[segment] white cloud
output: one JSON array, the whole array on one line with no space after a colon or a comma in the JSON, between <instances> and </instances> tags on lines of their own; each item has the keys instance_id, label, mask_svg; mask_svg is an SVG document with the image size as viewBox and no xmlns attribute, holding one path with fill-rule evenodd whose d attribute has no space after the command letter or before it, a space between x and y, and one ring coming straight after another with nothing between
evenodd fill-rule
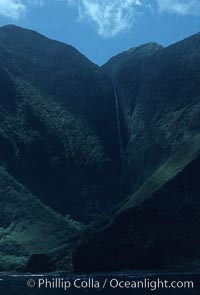
<instances>
[{"instance_id":1,"label":"white cloud","mask_svg":"<svg viewBox=\"0 0 200 295\"><path fill-rule=\"evenodd\" d=\"M19 19L20 17L26 13L28 5L40 5L40 7L43 3L43 0L0 0L0 15L3 16L14 19L15 20Z\"/></svg>"},{"instance_id":2,"label":"white cloud","mask_svg":"<svg viewBox=\"0 0 200 295\"><path fill-rule=\"evenodd\" d=\"M200 0L0 0L0 15L16 20L25 15L27 11L31 11L31 6L36 5L40 6L44 4L48 5L50 1L59 2L64 2L76 7L78 10L79 20L88 21L94 25L99 35L107 38L116 36L119 33L127 30L132 27L133 24L137 18L138 14L144 15L144 11L147 11L155 13L172 13L182 15L200 15Z\"/></svg>"},{"instance_id":3,"label":"white cloud","mask_svg":"<svg viewBox=\"0 0 200 295\"><path fill-rule=\"evenodd\" d=\"M174 13L182 15L195 15L200 14L200 0L156 0L158 7L159 11L162 12Z\"/></svg>"},{"instance_id":4,"label":"white cloud","mask_svg":"<svg viewBox=\"0 0 200 295\"><path fill-rule=\"evenodd\" d=\"M106 37L112 37L116 35L122 31L129 29L132 25L134 21L137 14L137 8L142 5L140 0L67 0L69 4L77 6L79 13L79 19L87 19L96 25L99 35Z\"/></svg>"},{"instance_id":5,"label":"white cloud","mask_svg":"<svg viewBox=\"0 0 200 295\"><path fill-rule=\"evenodd\" d=\"M200 0L65 0L68 4L76 6L78 8L79 16L80 20L86 19L93 23L96 27L99 34L104 37L112 37L125 30L129 29L133 24L139 11L141 14L145 10L149 10L150 12L165 13L174 13L182 15L200 15Z\"/></svg>"},{"instance_id":6,"label":"white cloud","mask_svg":"<svg viewBox=\"0 0 200 295\"><path fill-rule=\"evenodd\" d=\"M22 2L23 1L9 0L0 0L0 15L8 17L13 19L17 19L26 11L26 7L25 6Z\"/></svg>"}]
</instances>

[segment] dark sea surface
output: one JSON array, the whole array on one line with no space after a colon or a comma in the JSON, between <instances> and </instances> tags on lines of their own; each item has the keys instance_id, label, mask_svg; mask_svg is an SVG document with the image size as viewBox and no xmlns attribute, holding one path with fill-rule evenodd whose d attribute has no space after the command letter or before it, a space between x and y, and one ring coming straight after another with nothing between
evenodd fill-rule
<instances>
[{"instance_id":1,"label":"dark sea surface","mask_svg":"<svg viewBox=\"0 0 200 295\"><path fill-rule=\"evenodd\" d=\"M72 295L85 294L103 294L107 295L122 294L156 294L171 295L200 294L200 274L190 273L139 272L124 272L122 273L107 273L84 275L71 276L62 274L54 276L46 275L45 274L36 276L27 275L23 276L19 275L12 276L2 275L0 277L0 295L34 295L36 294L41 295L51 294L55 295L60 294L68 294ZM187 284L187 282L192 282L195 286L188 288L180 288L182 284ZM179 288L174 289L171 285L174 281L179 282ZM165 280L168 287L162 287L162 285ZM140 289L136 288L136 284L140 284ZM160 289L156 288L158 284L160 284ZM141 287L142 283L144 287ZM119 284L119 286L115 285Z\"/></svg>"}]
</instances>

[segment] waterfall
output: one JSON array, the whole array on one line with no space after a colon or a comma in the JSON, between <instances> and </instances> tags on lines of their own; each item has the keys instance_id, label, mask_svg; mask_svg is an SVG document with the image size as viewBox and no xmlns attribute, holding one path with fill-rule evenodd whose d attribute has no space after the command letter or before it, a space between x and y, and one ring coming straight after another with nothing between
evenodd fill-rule
<instances>
[{"instance_id":1,"label":"waterfall","mask_svg":"<svg viewBox=\"0 0 200 295\"><path fill-rule=\"evenodd\" d=\"M121 163L123 163L124 154L124 150L122 136L120 120L120 115L119 100L116 87L114 80L113 78L112 80L114 93L115 101L115 106L116 120L117 124L118 138L119 142L120 154Z\"/></svg>"}]
</instances>

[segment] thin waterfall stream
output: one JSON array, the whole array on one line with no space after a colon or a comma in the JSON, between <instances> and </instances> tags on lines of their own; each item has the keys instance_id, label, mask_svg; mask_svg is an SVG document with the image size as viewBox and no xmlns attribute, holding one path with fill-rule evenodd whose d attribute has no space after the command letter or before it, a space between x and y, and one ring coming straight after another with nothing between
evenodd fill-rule
<instances>
[{"instance_id":1,"label":"thin waterfall stream","mask_svg":"<svg viewBox=\"0 0 200 295\"><path fill-rule=\"evenodd\" d=\"M120 153L120 157L121 163L123 163L124 155L124 149L122 136L120 120L120 115L119 100L116 87L114 79L112 79L114 93L115 99L115 109L116 117L117 127L119 143Z\"/></svg>"}]
</instances>

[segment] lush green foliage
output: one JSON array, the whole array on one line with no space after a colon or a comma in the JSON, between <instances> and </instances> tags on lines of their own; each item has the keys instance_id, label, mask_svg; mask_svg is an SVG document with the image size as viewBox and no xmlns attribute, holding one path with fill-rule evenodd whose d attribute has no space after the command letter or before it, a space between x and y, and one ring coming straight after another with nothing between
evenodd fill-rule
<instances>
[{"instance_id":1,"label":"lush green foliage","mask_svg":"<svg viewBox=\"0 0 200 295\"><path fill-rule=\"evenodd\" d=\"M6 270L13 271L17 269L22 270L29 256L34 253L44 253L53 248L57 247L61 244L65 243L76 235L81 227L75 224L67 218L63 217L59 214L54 212L39 201L36 197L32 195L22 186L17 182L6 172L4 168L0 168L0 225L0 270Z\"/></svg>"},{"instance_id":2,"label":"lush green foliage","mask_svg":"<svg viewBox=\"0 0 200 295\"><path fill-rule=\"evenodd\" d=\"M2 66L1 79L4 93L0 101L1 111L1 128L0 137L2 149L1 155L2 163L15 178L24 185L35 195L56 211L70 215L74 218L86 222L91 221L104 210L108 209L112 203L118 201L119 166L119 154L115 120L113 91L111 81L93 64L72 47L46 38L35 32L12 26L7 26L0 29L0 62Z\"/></svg>"},{"instance_id":3,"label":"lush green foliage","mask_svg":"<svg viewBox=\"0 0 200 295\"><path fill-rule=\"evenodd\" d=\"M199 49L200 33L171 46L165 48L153 43L148 44L132 49L113 58L103 67L115 80L124 115L127 132L129 136L129 142L127 148L127 153L126 162L124 166L124 181L126 189L128 193L135 192L143 182L183 144L200 131L199 117L200 113L200 79L199 72L200 56Z\"/></svg>"},{"instance_id":4,"label":"lush green foliage","mask_svg":"<svg viewBox=\"0 0 200 295\"><path fill-rule=\"evenodd\" d=\"M167 48L162 48L154 43L131 50L111 59L103 68L115 79L128 135L128 143L124 168L124 188L129 195L114 211L112 217L107 216L88 231L74 256L75 268L79 271L88 271L112 269L156 269L160 268L187 269L199 268L200 237L199 232L200 219L199 214L200 205L199 200L200 189L198 177L199 173L200 133L200 87L199 65L200 61L200 35L198 34Z\"/></svg>"},{"instance_id":5,"label":"lush green foliage","mask_svg":"<svg viewBox=\"0 0 200 295\"><path fill-rule=\"evenodd\" d=\"M199 263L198 257L200 248L199 225L199 176L200 117L199 34L172 46L165 48L153 43L134 48L113 58L100 69L72 47L46 38L35 32L12 26L7 26L0 29L0 203L0 270L21 270L25 267L26 271L51 271L64 269L72 263L72 251L79 245L74 254L75 270L97 270L129 268L188 267ZM116 119L116 108L111 77L115 80L119 101L119 118L123 142L126 152L121 166ZM75 220L87 223L93 221L87 229ZM121 187L121 168L123 173L123 187ZM125 194L127 198L115 207Z\"/></svg>"}]
</instances>

